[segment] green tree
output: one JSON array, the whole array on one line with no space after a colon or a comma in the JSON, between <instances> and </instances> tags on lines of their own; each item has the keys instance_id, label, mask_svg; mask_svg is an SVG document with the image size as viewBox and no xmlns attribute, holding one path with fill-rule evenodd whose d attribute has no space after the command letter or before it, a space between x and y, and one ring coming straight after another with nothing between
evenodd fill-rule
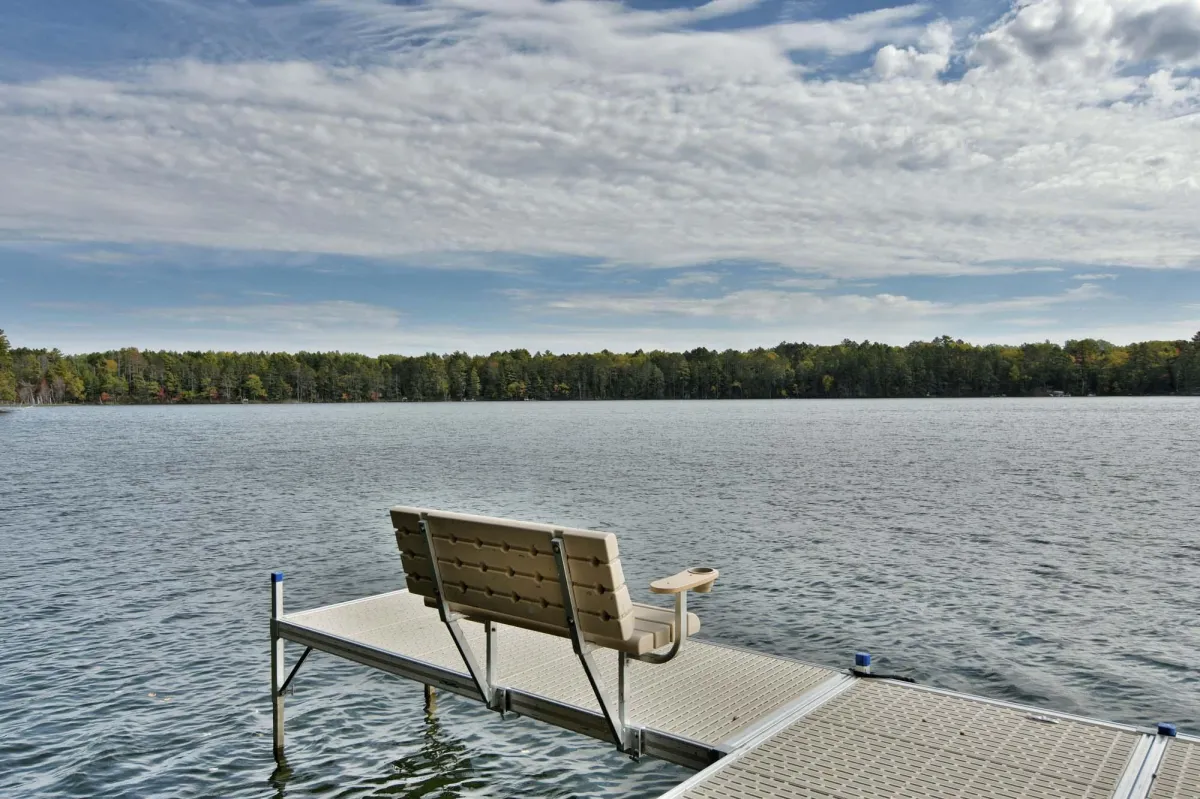
<instances>
[{"instance_id":1,"label":"green tree","mask_svg":"<svg viewBox=\"0 0 1200 799\"><path fill-rule=\"evenodd\" d=\"M583 353L566 355L523 350L477 355L464 353L369 357L335 352L313 353L154 352L130 348L82 355L65 355L57 350L14 349L0 333L0 400L34 402L221 402L241 399L318 402L345 401L567 399L680 399L1033 395L1054 391L1123 394L1200 393L1200 334L1190 340L1139 342L1119 347L1095 338L1059 343L975 346L947 336L900 346L847 340L831 346L783 342L770 349L712 351L702 347L684 352Z\"/></svg>"},{"instance_id":2,"label":"green tree","mask_svg":"<svg viewBox=\"0 0 1200 799\"><path fill-rule=\"evenodd\" d=\"M14 376L12 372L12 359L10 343L4 331L0 328L0 402L12 402L16 400L16 388Z\"/></svg>"},{"instance_id":3,"label":"green tree","mask_svg":"<svg viewBox=\"0 0 1200 799\"><path fill-rule=\"evenodd\" d=\"M251 373L247 376L243 383L243 391L246 398L259 401L267 399L268 393L259 375Z\"/></svg>"}]
</instances>

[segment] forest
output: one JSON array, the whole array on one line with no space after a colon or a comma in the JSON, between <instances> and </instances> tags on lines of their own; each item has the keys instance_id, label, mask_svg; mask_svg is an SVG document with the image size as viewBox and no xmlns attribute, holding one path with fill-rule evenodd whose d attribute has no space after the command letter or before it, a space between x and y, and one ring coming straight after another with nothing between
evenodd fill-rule
<instances>
[{"instance_id":1,"label":"forest","mask_svg":"<svg viewBox=\"0 0 1200 799\"><path fill-rule=\"evenodd\" d=\"M465 353L367 356L347 353L185 352L147 351L134 348L69 356L55 349L14 348L0 329L0 403L124 403L357 402L495 400L720 399L1041 396L1058 391L1080 396L1200 394L1200 332L1190 340L1142 342L1121 346L1094 339L981 347L945 336L902 346L846 340L834 346L784 342L770 349L670 352L559 354L518 350L479 355Z\"/></svg>"}]
</instances>

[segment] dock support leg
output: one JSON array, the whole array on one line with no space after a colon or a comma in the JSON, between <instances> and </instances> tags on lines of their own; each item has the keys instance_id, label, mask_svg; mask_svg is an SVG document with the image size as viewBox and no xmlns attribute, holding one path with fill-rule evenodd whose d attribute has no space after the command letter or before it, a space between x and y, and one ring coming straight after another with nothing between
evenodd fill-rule
<instances>
[{"instance_id":1,"label":"dock support leg","mask_svg":"<svg viewBox=\"0 0 1200 799\"><path fill-rule=\"evenodd\" d=\"M618 716L619 722L622 728L627 728L629 722L628 718L627 679L628 655L622 651L618 653Z\"/></svg>"},{"instance_id":2,"label":"dock support leg","mask_svg":"<svg viewBox=\"0 0 1200 799\"><path fill-rule=\"evenodd\" d=\"M495 686L495 677L497 649L496 634L495 625L489 620L484 622L486 642L486 679L489 686Z\"/></svg>"},{"instance_id":3,"label":"dock support leg","mask_svg":"<svg viewBox=\"0 0 1200 799\"><path fill-rule=\"evenodd\" d=\"M274 571L271 576L272 591L271 660L271 679L273 710L273 735L274 757L277 763L283 764L284 756L284 698L282 689L285 678L284 673L284 639L276 633L274 622L283 616L283 573Z\"/></svg>"},{"instance_id":4,"label":"dock support leg","mask_svg":"<svg viewBox=\"0 0 1200 799\"><path fill-rule=\"evenodd\" d=\"M424 687L424 692L425 712L428 714L432 714L436 709L436 701L437 697L436 690L433 686L427 684Z\"/></svg>"},{"instance_id":5,"label":"dock support leg","mask_svg":"<svg viewBox=\"0 0 1200 799\"><path fill-rule=\"evenodd\" d=\"M488 707L501 713L503 718L505 711L505 703L504 689L498 688L496 680L498 664L498 649L497 630L495 624L490 620L484 622L486 641L485 653L486 659L485 671L487 684L491 693L487 700Z\"/></svg>"}]
</instances>

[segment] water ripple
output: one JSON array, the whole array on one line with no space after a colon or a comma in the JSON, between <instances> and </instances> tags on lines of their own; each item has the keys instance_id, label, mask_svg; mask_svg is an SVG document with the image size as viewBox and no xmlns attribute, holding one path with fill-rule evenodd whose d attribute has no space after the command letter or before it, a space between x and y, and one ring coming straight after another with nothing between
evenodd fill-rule
<instances>
[{"instance_id":1,"label":"water ripple","mask_svg":"<svg viewBox=\"0 0 1200 799\"><path fill-rule=\"evenodd\" d=\"M266 573L286 568L288 607L316 606L402 585L385 511L398 501L620 531L627 579L640 600L649 580L699 561L723 570L717 591L694 602L710 637L840 667L855 649L871 648L884 666L945 687L1141 724L1165 719L1200 728L1199 650L1200 516L1200 402L1159 399L843 402L619 403L47 409L0 416L0 539L7 545L0 578L7 623L0 632L0 796L488 797L656 796L687 773L652 759L636 764L602 744L447 696L427 715L420 687L316 652L288 700L289 767L276 770L270 752Z\"/></svg>"}]
</instances>

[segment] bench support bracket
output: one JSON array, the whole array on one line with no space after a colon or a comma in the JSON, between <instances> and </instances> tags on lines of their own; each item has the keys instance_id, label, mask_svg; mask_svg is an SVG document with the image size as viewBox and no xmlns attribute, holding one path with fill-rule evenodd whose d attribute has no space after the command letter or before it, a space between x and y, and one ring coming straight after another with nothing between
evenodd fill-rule
<instances>
[{"instance_id":1,"label":"bench support bracket","mask_svg":"<svg viewBox=\"0 0 1200 799\"><path fill-rule=\"evenodd\" d=\"M496 645L496 632L491 622L485 622L486 646L486 664L481 667L459 623L461 615L450 611L445 597L442 577L434 546L433 534L428 520L422 518L419 524L429 553L439 615L449 632L482 699L489 709L502 710L504 703L503 691L494 688Z\"/></svg>"},{"instance_id":2,"label":"bench support bracket","mask_svg":"<svg viewBox=\"0 0 1200 799\"><path fill-rule=\"evenodd\" d=\"M619 750L637 759L641 753L641 731L628 724L626 695L628 654L618 651L618 697L614 704L602 682L592 654L596 647L584 641L575 604L573 586L563 540L557 532L551 543L558 569L561 592L573 649L583 668L614 742Z\"/></svg>"}]
</instances>

